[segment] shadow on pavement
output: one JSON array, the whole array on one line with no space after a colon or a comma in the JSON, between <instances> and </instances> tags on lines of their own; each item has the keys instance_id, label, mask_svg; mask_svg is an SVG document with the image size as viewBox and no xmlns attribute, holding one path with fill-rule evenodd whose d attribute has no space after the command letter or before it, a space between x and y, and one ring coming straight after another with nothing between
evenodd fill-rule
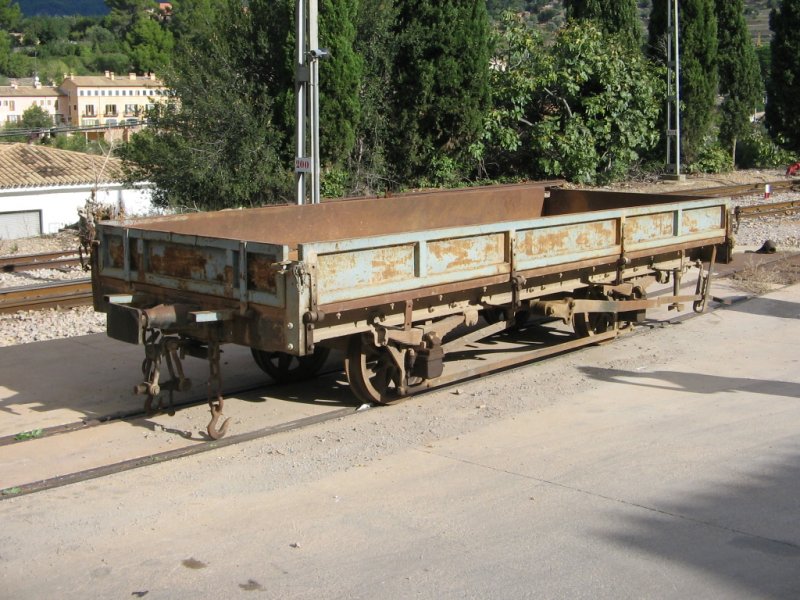
<instances>
[{"instance_id":1,"label":"shadow on pavement","mask_svg":"<svg viewBox=\"0 0 800 600\"><path fill-rule=\"evenodd\" d=\"M686 391L691 393L710 394L724 392L745 391L752 393L793 398L800 398L800 383L794 382L710 375L701 373L678 371L632 371L582 366L580 370L589 377L601 381L639 386L654 389Z\"/></svg>"},{"instance_id":2,"label":"shadow on pavement","mask_svg":"<svg viewBox=\"0 0 800 600\"><path fill-rule=\"evenodd\" d=\"M750 459L746 469L737 469L735 464L729 466L737 481L696 492L680 499L657 504L624 519L622 524L617 530L596 532L614 544L626 546L665 562L683 564L707 577L729 583L740 590L736 596L759 598L800 598L800 461L796 437L789 451L773 454L779 457L771 464L756 469ZM665 590L664 596L674 596L674 591ZM777 446L786 440L777 440Z\"/></svg>"},{"instance_id":3,"label":"shadow on pavement","mask_svg":"<svg viewBox=\"0 0 800 600\"><path fill-rule=\"evenodd\" d=\"M800 319L800 304L783 300L774 299L762 297L754 297L742 302L736 303L724 309L725 310L757 315L789 319Z\"/></svg>"}]
</instances>

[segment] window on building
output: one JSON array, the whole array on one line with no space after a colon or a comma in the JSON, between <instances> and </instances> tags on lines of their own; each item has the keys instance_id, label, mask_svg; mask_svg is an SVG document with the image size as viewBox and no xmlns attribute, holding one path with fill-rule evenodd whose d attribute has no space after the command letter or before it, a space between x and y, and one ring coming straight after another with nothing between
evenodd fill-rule
<instances>
[{"instance_id":1,"label":"window on building","mask_svg":"<svg viewBox=\"0 0 800 600\"><path fill-rule=\"evenodd\" d=\"M120 94L120 90L115 90L115 96L119 96Z\"/></svg>"},{"instance_id":2,"label":"window on building","mask_svg":"<svg viewBox=\"0 0 800 600\"><path fill-rule=\"evenodd\" d=\"M138 111L138 106L134 104L125 104L124 111L125 116L137 115Z\"/></svg>"},{"instance_id":3,"label":"window on building","mask_svg":"<svg viewBox=\"0 0 800 600\"><path fill-rule=\"evenodd\" d=\"M79 94L80 96L84 96L85 95L85 91L84 90L80 90Z\"/></svg>"},{"instance_id":4,"label":"window on building","mask_svg":"<svg viewBox=\"0 0 800 600\"><path fill-rule=\"evenodd\" d=\"M108 104L106 105L105 106L105 115L106 117L117 116L117 105L115 104Z\"/></svg>"},{"instance_id":5,"label":"window on building","mask_svg":"<svg viewBox=\"0 0 800 600\"><path fill-rule=\"evenodd\" d=\"M86 105L85 110L85 116L89 117L93 117L96 116L95 110L95 106L93 105Z\"/></svg>"},{"instance_id":6,"label":"window on building","mask_svg":"<svg viewBox=\"0 0 800 600\"><path fill-rule=\"evenodd\" d=\"M19 118L18 115L8 115L7 120L11 123L15 123L17 122Z\"/></svg>"},{"instance_id":7,"label":"window on building","mask_svg":"<svg viewBox=\"0 0 800 600\"><path fill-rule=\"evenodd\" d=\"M97 96L99 95L99 90L94 90L94 95Z\"/></svg>"},{"instance_id":8,"label":"window on building","mask_svg":"<svg viewBox=\"0 0 800 600\"><path fill-rule=\"evenodd\" d=\"M9 109L13 111L14 109L15 111L15 101L11 100L13 101L9 101Z\"/></svg>"}]
</instances>

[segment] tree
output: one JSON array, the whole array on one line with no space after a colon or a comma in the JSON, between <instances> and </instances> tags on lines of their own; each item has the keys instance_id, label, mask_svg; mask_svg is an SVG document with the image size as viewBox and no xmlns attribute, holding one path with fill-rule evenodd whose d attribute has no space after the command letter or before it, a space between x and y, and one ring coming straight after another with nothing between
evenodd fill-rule
<instances>
[{"instance_id":1,"label":"tree","mask_svg":"<svg viewBox=\"0 0 800 600\"><path fill-rule=\"evenodd\" d=\"M722 141L730 145L734 162L736 157L736 141L748 134L751 128L750 118L762 96L763 90L759 64L745 20L743 0L716 0L716 7L718 26L720 92L725 96L721 108L720 137Z\"/></svg>"},{"instance_id":2,"label":"tree","mask_svg":"<svg viewBox=\"0 0 800 600\"><path fill-rule=\"evenodd\" d=\"M240 0L225 0L215 3L209 27L181 37L174 54L172 67L165 71L165 82L179 100L154 111L151 126L132 137L130 143L120 149L126 171L132 180L150 179L156 186L156 201L162 205L212 209L239 206L251 206L290 200L293 187L287 152L287 135L290 131L276 125L280 109L276 102L276 90L288 88L284 73L286 28L292 24L290 16L280 17L281 3L270 0L250 0L248 10L243 10Z\"/></svg>"},{"instance_id":3,"label":"tree","mask_svg":"<svg viewBox=\"0 0 800 600\"><path fill-rule=\"evenodd\" d=\"M526 177L557 176L584 183L608 182L625 176L633 164L658 141L658 132L655 127L660 108L659 101L663 93L663 79L638 51L602 33L592 22L574 23L560 32L552 48L542 44L538 34L515 16L509 16L503 26L496 54L497 66L492 72L493 107L488 113L481 153L485 157L496 157L497 163L486 166L491 175Z\"/></svg>"},{"instance_id":4,"label":"tree","mask_svg":"<svg viewBox=\"0 0 800 600\"><path fill-rule=\"evenodd\" d=\"M16 30L22 16L21 10L18 4L12 0L0 0L0 29L11 31Z\"/></svg>"},{"instance_id":5,"label":"tree","mask_svg":"<svg viewBox=\"0 0 800 600\"><path fill-rule=\"evenodd\" d=\"M358 92L361 115L355 132L356 142L349 162L350 190L354 193L374 193L385 188L389 172L387 157L387 147L390 136L390 128L392 96L392 66L395 60L395 49L392 31L397 14L395 3L387 0L360 0L355 50L362 59L364 69Z\"/></svg>"},{"instance_id":6,"label":"tree","mask_svg":"<svg viewBox=\"0 0 800 600\"><path fill-rule=\"evenodd\" d=\"M564 0L565 11L567 18L577 20L584 19L593 20L604 32L621 36L625 43L632 47L640 47L642 43L642 27L636 0Z\"/></svg>"},{"instance_id":7,"label":"tree","mask_svg":"<svg viewBox=\"0 0 800 600\"><path fill-rule=\"evenodd\" d=\"M323 0L320 4L320 45L331 52L331 59L320 62L320 109L324 132L321 136L321 157L323 162L333 166L345 164L353 148L360 115L359 92L363 70L363 62L354 49L355 44L358 0Z\"/></svg>"},{"instance_id":8,"label":"tree","mask_svg":"<svg viewBox=\"0 0 800 600\"><path fill-rule=\"evenodd\" d=\"M800 70L798 66L798 56L800 56L800 0L782 0L778 9L774 9L770 15L770 27L774 35L771 46L771 71L767 94L766 121L771 133L782 136L793 150L800 150Z\"/></svg>"},{"instance_id":9,"label":"tree","mask_svg":"<svg viewBox=\"0 0 800 600\"><path fill-rule=\"evenodd\" d=\"M168 63L174 46L174 40L171 32L149 17L138 18L131 30L125 37L129 48L128 52L131 60L133 70L139 72L161 72Z\"/></svg>"},{"instance_id":10,"label":"tree","mask_svg":"<svg viewBox=\"0 0 800 600\"><path fill-rule=\"evenodd\" d=\"M467 167L469 146L477 139L489 98L488 81L488 18L484 1L433 0L401 0L394 30L396 50L393 72L393 105L394 125L390 142L390 158L397 175L405 184L424 179L434 171L438 172L437 179L458 178Z\"/></svg>"},{"instance_id":11,"label":"tree","mask_svg":"<svg viewBox=\"0 0 800 600\"><path fill-rule=\"evenodd\" d=\"M22 115L20 126L25 129L46 129L52 127L53 123L53 119L49 113L37 105L33 105L25 110Z\"/></svg>"},{"instance_id":12,"label":"tree","mask_svg":"<svg viewBox=\"0 0 800 600\"><path fill-rule=\"evenodd\" d=\"M154 0L105 0L111 12L103 20L105 26L113 31L119 36L123 38L133 27L140 18L145 17L152 17L158 14L159 8L159 3Z\"/></svg>"},{"instance_id":13,"label":"tree","mask_svg":"<svg viewBox=\"0 0 800 600\"><path fill-rule=\"evenodd\" d=\"M682 108L681 113L682 146L687 162L692 162L697 158L710 132L713 120L718 83L717 58L717 27L713 0L679 0L681 91ZM671 0L653 0L649 24L649 48L652 56L666 63L667 6L672 4Z\"/></svg>"}]
</instances>

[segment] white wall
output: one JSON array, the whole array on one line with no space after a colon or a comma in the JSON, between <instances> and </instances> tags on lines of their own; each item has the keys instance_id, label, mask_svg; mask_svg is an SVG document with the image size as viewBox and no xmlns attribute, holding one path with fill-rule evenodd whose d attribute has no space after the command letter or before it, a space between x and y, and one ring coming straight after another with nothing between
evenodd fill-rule
<instances>
[{"instance_id":1,"label":"white wall","mask_svg":"<svg viewBox=\"0 0 800 600\"><path fill-rule=\"evenodd\" d=\"M73 185L69 186L12 189L0 190L0 213L40 210L42 217L42 234L55 233L66 226L74 224L78 221L78 210L83 208L92 193L93 185ZM133 189L124 187L121 183L98 186L97 200L105 204L116 206L121 202L127 216L140 216L158 212L151 204L152 186L146 183ZM0 230L0 239L4 239L4 232Z\"/></svg>"}]
</instances>

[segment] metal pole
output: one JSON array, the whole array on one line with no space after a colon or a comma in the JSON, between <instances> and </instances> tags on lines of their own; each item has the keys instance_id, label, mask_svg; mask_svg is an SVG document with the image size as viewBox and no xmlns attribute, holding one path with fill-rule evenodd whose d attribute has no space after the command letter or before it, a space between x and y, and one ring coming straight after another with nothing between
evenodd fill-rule
<instances>
[{"instance_id":1,"label":"metal pole","mask_svg":"<svg viewBox=\"0 0 800 600\"><path fill-rule=\"evenodd\" d=\"M308 77L308 69L306 65L306 55L307 51L306 38L306 21L305 0L296 0L296 77L295 94L296 116L296 158L300 159L306 156L306 97ZM296 164L296 201L298 205L304 204L306 196L306 183L305 172L297 169Z\"/></svg>"},{"instance_id":2,"label":"metal pole","mask_svg":"<svg viewBox=\"0 0 800 600\"><path fill-rule=\"evenodd\" d=\"M320 204L320 183L321 169L319 133L319 63L320 57L315 55L311 59L311 91L310 95L311 113L311 147L312 169L312 185L311 200L312 204ZM318 0L309 0L309 48L313 50L319 49L318 23Z\"/></svg>"},{"instance_id":3,"label":"metal pole","mask_svg":"<svg viewBox=\"0 0 800 600\"><path fill-rule=\"evenodd\" d=\"M667 142L667 171L671 172L665 178L681 181L685 177L681 175L680 126L680 74L678 0L668 0L667 5L667 95L666 128Z\"/></svg>"},{"instance_id":4,"label":"metal pole","mask_svg":"<svg viewBox=\"0 0 800 600\"><path fill-rule=\"evenodd\" d=\"M674 22L675 72L675 128L676 132L675 147L675 175L680 177L681 157L681 140L680 117L680 57L679 34L679 19L678 0L674 0Z\"/></svg>"},{"instance_id":5,"label":"metal pole","mask_svg":"<svg viewBox=\"0 0 800 600\"><path fill-rule=\"evenodd\" d=\"M672 112L673 94L672 90L673 74L673 40L672 36L673 24L672 20L673 16L672 9L669 2L667 2L667 96L666 119L666 164L668 169L671 164L672 154Z\"/></svg>"}]
</instances>

